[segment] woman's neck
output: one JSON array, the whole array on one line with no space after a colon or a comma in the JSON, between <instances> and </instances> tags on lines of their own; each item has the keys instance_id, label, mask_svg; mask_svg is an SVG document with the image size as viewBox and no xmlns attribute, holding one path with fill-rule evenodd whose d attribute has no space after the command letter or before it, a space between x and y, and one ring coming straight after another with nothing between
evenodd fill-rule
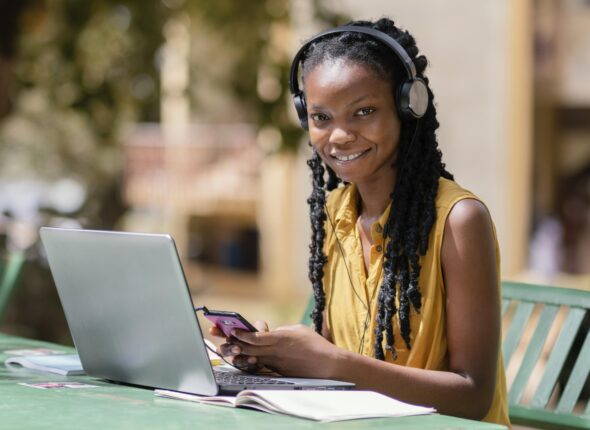
<instances>
[{"instance_id":1,"label":"woman's neck","mask_svg":"<svg viewBox=\"0 0 590 430\"><path fill-rule=\"evenodd\" d=\"M391 196L393 192L395 184L395 176L384 181L383 179L377 182L356 183L359 197L358 204L358 214L365 219L378 219L384 212L391 201ZM383 184L392 184L386 187Z\"/></svg>"},{"instance_id":2,"label":"woman's neck","mask_svg":"<svg viewBox=\"0 0 590 430\"><path fill-rule=\"evenodd\" d=\"M378 219L384 212L391 201L391 194L394 189L388 190L379 189L379 187L364 187L359 185L357 188L359 195L359 206L358 214L365 219Z\"/></svg>"}]
</instances>

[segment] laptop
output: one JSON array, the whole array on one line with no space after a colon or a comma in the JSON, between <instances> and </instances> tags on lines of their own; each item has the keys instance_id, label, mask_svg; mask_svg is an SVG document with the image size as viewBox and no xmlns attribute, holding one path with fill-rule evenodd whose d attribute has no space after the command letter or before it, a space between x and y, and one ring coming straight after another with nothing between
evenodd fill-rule
<instances>
[{"instance_id":1,"label":"laptop","mask_svg":"<svg viewBox=\"0 0 590 430\"><path fill-rule=\"evenodd\" d=\"M220 372L212 368L190 293L173 239L168 235L119 232L41 227L40 233L58 293L76 349L86 373L92 376L112 381L148 387L173 390L201 395L234 394L245 389L352 389L354 384L339 381L252 375L236 370Z\"/></svg>"}]
</instances>

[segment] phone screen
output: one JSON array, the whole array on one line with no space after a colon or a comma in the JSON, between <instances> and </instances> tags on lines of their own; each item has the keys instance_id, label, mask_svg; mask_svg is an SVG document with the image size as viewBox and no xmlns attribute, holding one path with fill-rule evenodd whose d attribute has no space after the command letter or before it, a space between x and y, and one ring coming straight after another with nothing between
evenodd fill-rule
<instances>
[{"instance_id":1,"label":"phone screen","mask_svg":"<svg viewBox=\"0 0 590 430\"><path fill-rule=\"evenodd\" d=\"M223 332L226 337L231 337L231 331L235 329L240 329L252 332L257 331L255 327L239 314L234 312L216 311L208 311L203 315Z\"/></svg>"}]
</instances>

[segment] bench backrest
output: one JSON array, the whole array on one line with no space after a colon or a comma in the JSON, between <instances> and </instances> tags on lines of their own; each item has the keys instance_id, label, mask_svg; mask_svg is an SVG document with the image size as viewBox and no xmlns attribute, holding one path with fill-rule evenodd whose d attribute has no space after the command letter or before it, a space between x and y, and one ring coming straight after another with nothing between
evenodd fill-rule
<instances>
[{"instance_id":1,"label":"bench backrest","mask_svg":"<svg viewBox=\"0 0 590 430\"><path fill-rule=\"evenodd\" d=\"M511 282L502 282L502 311L504 330L502 347L504 363L508 375L514 372L514 378L508 378L510 415L512 423L548 429L590 429L590 403L584 405L581 394L587 382L590 369L590 335L588 330L590 301L590 291L586 291Z\"/></svg>"}]
</instances>

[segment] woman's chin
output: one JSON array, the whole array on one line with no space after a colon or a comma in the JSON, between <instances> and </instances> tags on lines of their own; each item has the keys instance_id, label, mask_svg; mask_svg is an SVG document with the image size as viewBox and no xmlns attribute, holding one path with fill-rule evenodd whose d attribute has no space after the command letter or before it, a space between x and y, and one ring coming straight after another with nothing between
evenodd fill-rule
<instances>
[{"instance_id":1,"label":"woman's chin","mask_svg":"<svg viewBox=\"0 0 590 430\"><path fill-rule=\"evenodd\" d=\"M342 163L333 163L329 166L335 173L340 180L347 182L355 182L359 177L360 172L353 166L349 165L345 165Z\"/></svg>"}]
</instances>

